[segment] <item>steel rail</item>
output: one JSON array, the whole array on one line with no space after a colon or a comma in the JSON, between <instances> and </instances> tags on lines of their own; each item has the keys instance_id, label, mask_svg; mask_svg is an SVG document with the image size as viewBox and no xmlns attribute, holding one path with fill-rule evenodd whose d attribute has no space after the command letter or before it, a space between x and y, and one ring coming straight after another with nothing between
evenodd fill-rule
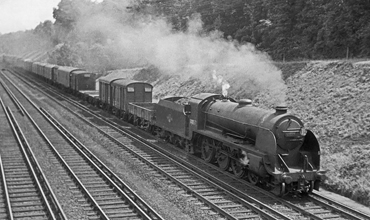
<instances>
[{"instance_id":1,"label":"steel rail","mask_svg":"<svg viewBox=\"0 0 370 220\"><path fill-rule=\"evenodd\" d=\"M336 206L337 206L344 210L342 211L346 211L348 212L343 212L343 214L352 219L359 219L357 220L364 219L370 219L370 215L364 213L354 209L339 202L333 200L327 197L325 197L316 193L312 193L312 197L311 197L315 202L319 203L324 206L326 206L333 209L336 209L335 205ZM323 200L327 202L328 203L321 201L319 200ZM318 199L314 198L316 197L320 199Z\"/></svg>"},{"instance_id":2,"label":"steel rail","mask_svg":"<svg viewBox=\"0 0 370 220\"><path fill-rule=\"evenodd\" d=\"M234 198L239 198L240 202L247 204L253 210L260 213L264 216L269 219L275 219L275 218L258 207L264 207L271 212L283 219L288 219L290 218L272 209L260 202L250 197L247 199L253 202L259 204L256 206L245 200L241 199L237 195L230 192ZM173 158L167 156L162 152L157 149L152 149L164 157L170 160L174 163L178 165L183 169L189 172L208 183L208 184L212 185L217 188L222 189L220 185L214 183L204 176L213 177L205 172L199 174L180 163ZM78 117L96 128L98 131L106 136L109 136L111 140L121 146L126 147L119 141L113 137L107 134L101 129L95 125L79 115L75 115ZM182 186L183 184L168 174L160 168L151 163L147 165L154 166L158 170L159 170L167 176L177 182ZM142 156L131 149L127 148L128 151L137 157L146 160ZM130 134L125 133L125 135L129 135L133 139L146 145L143 141L135 137ZM220 212L224 215L230 218L234 218L227 213L221 210ZM205 202L208 204L218 210L218 208L214 206L208 201ZM200 195L195 192L194 193L198 198L202 199ZM194 191L189 188L185 186L188 191ZM122 132L120 128L116 127L114 128ZM224 189L224 191L229 193L229 190ZM68 107L67 109L73 113ZM95 116L100 118L100 116L96 115Z\"/></svg>"},{"instance_id":3,"label":"steel rail","mask_svg":"<svg viewBox=\"0 0 370 220\"><path fill-rule=\"evenodd\" d=\"M12 220L14 219L11 206L10 201L9 193L6 181L6 178L4 169L1 157L1 155L0 154L0 158L1 174L2 179L4 194L5 192L5 197L7 208L7 212L10 220ZM1 96L0 98L0 102L5 115L6 115L7 118L6 109L6 108L3 102Z\"/></svg>"},{"instance_id":4,"label":"steel rail","mask_svg":"<svg viewBox=\"0 0 370 220\"><path fill-rule=\"evenodd\" d=\"M47 112L42 108L40 109L44 116L61 134L65 136L65 138L69 139L71 143L90 163L94 165L99 172L104 176L107 181L119 191L121 195L128 200L131 205L135 206L137 211L139 211L141 216L145 219L164 219L153 209L143 200L127 185L120 180L118 176L117 176L106 166L88 149L79 141ZM143 204L145 211L138 205ZM126 193L127 190L131 196ZM150 217L149 215L153 216L154 218ZM133 196L133 198L130 197Z\"/></svg>"},{"instance_id":5,"label":"steel rail","mask_svg":"<svg viewBox=\"0 0 370 220\"><path fill-rule=\"evenodd\" d=\"M36 185L46 206L49 213L51 219L57 219L53 212L53 211L42 186L39 180L39 176L36 172L33 166L37 165L35 164L31 164L30 158L29 157L26 152L25 147L29 146L27 141L22 131L19 126L19 125L11 111L11 110L8 106L7 108L7 112L9 115L10 123L16 137L20 145L22 153L25 157L27 163L26 163L29 168L36 183Z\"/></svg>"},{"instance_id":6,"label":"steel rail","mask_svg":"<svg viewBox=\"0 0 370 220\"><path fill-rule=\"evenodd\" d=\"M6 211L8 215L9 219L9 220L13 220L14 219L10 202L10 199L7 185L6 180L4 169L2 162L1 155L0 156L0 164L1 174L2 182L3 186L2 187L5 194L6 206Z\"/></svg>"},{"instance_id":7,"label":"steel rail","mask_svg":"<svg viewBox=\"0 0 370 220\"><path fill-rule=\"evenodd\" d=\"M18 110L21 112L22 116L24 116L24 110L19 102L9 88L1 78L0 77L0 82L8 94L10 98L11 98ZM4 75L4 74L1 70L0 72L2 72L0 73Z\"/></svg>"},{"instance_id":8,"label":"steel rail","mask_svg":"<svg viewBox=\"0 0 370 220\"><path fill-rule=\"evenodd\" d=\"M122 196L129 199L130 202L135 206L139 205L137 210L141 210L145 215L143 217L146 219L164 219L153 209L125 183L110 169L98 158L78 140L54 118L45 110L41 107L40 109L48 120L55 126L60 130L60 132L65 134L67 138L71 140L75 146L91 163L96 165L101 174L105 176L106 180L110 182L114 187L118 189ZM148 212L149 216L145 216Z\"/></svg>"},{"instance_id":9,"label":"steel rail","mask_svg":"<svg viewBox=\"0 0 370 220\"><path fill-rule=\"evenodd\" d=\"M177 164L183 169L189 172L211 185L226 192L236 199L240 202L245 204L251 209L265 217L269 219L276 219L276 218L264 210L268 210L275 215L282 219L290 219L290 218L279 212L260 202L256 200L251 197L247 196L244 199L233 193L228 190L224 189L221 185L215 183L203 176L213 177L204 172L200 174L190 169L185 165L175 160L178 160L172 156L168 155L160 149L152 149L162 156L168 159L173 163ZM73 111L68 108L65 108L69 111L92 126L96 127L98 131L106 136L110 137L112 141L128 150L132 154L144 161L149 165L153 167L161 172L169 178L172 179L180 185L184 185L180 182L154 164L148 161L139 154L124 145L119 141L113 137L107 134L101 129L95 125L79 115L74 113ZM203 201L209 204L208 205L213 207L226 217L233 219L233 217L227 213L207 201L194 191L186 186L185 186L186 190L193 193L197 197ZM145 145L148 145L148 143L141 139L137 137L135 137L133 133L124 132L119 128L109 122L112 127L116 130ZM96 114L93 115L99 118L107 122L107 121L100 116ZM251 204L251 202L257 203L257 205ZM78 103L74 101L75 104L79 105ZM54 98L57 102L59 101Z\"/></svg>"},{"instance_id":10,"label":"steel rail","mask_svg":"<svg viewBox=\"0 0 370 220\"><path fill-rule=\"evenodd\" d=\"M114 186L123 197L126 198L131 205L135 207L134 209L139 212L139 215L145 219L164 219L142 199L130 188L124 183L107 167L96 157L84 146L70 133L53 118L43 109L38 107L18 88L14 84L7 76L5 76L10 83L36 108L42 116L59 131L74 147L76 149L97 169L112 186ZM98 204L87 190L82 184L77 177L69 167L65 161L62 157L57 151L54 147L51 147L61 161L68 167L67 169L74 174L74 179L79 182L80 185L84 190L88 196L96 206L100 215L107 219L108 218ZM39 132L41 132L43 137L47 139L41 130L31 117L26 111L27 116L37 128ZM49 147L53 145L47 140ZM128 191L131 196L127 195L128 194L124 191ZM88 156L90 154L91 158ZM149 214L148 216L147 211Z\"/></svg>"},{"instance_id":11,"label":"steel rail","mask_svg":"<svg viewBox=\"0 0 370 220\"><path fill-rule=\"evenodd\" d=\"M303 215L308 216L312 219L322 219L322 218L317 216L312 213L309 212L290 203L279 198L274 198L274 200L276 200L280 202L285 205L286 205L294 210L301 212ZM345 206L343 207L346 209L347 209L352 212L356 213L365 219L370 219L370 217L367 215L358 211ZM336 210L346 216L346 213L342 210L340 210L332 206L331 207L334 211ZM82 105L75 101L70 101L72 102L76 105L78 105L86 110L86 107ZM115 123L102 118L101 119L106 121L107 122L115 124L117 126ZM96 114L90 110L90 114ZM353 214L349 214L348 217L349 217ZM24 80L18 76L20 79L24 81ZM141 140L145 142L145 139ZM333 203L336 203L334 200ZM359 217L355 217L356 219ZM268 195L265 193L264 193L264 194ZM325 196L324 199L326 199ZM52 89L47 89L50 90ZM250 186L253 187L255 186Z\"/></svg>"},{"instance_id":12,"label":"steel rail","mask_svg":"<svg viewBox=\"0 0 370 220\"><path fill-rule=\"evenodd\" d=\"M101 219L107 220L109 219L108 217L101 208L96 201L88 191L84 185L82 183L77 176L68 165L67 163L58 152L50 141L41 129L29 114L26 110L25 112L26 116L27 116L36 129L42 137L47 144L52 150L58 159L69 173L76 183L87 197L94 207L94 208L99 214ZM33 106L37 109L39 110L37 106L30 100L28 99ZM5 76L9 82L10 82L17 88L11 81L8 77ZM19 90L22 94L26 97L24 93Z\"/></svg>"},{"instance_id":13,"label":"steel rail","mask_svg":"<svg viewBox=\"0 0 370 220\"><path fill-rule=\"evenodd\" d=\"M28 141L26 140L22 131L16 120L9 107L5 108L5 105L1 101L6 116L16 138L18 142L22 153L25 159L27 165L31 173L44 204L48 213L50 219L67 219L64 214L64 213L59 204L55 196L52 192L51 188L49 184L45 178L43 173L36 160L32 158L33 154L29 147ZM27 147L29 150L30 154L27 153ZM52 201L53 205L50 204L49 200ZM10 199L8 204L10 206ZM10 216L12 219L13 217L11 214ZM5 180L5 174L4 176L4 182ZM54 213L55 210L56 216Z\"/></svg>"}]
</instances>

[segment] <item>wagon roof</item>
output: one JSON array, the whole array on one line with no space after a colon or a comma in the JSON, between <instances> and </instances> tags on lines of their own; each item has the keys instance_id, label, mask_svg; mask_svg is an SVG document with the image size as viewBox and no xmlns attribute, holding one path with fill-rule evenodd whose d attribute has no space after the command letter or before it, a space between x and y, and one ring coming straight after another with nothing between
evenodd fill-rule
<instances>
[{"instance_id":1,"label":"wagon roof","mask_svg":"<svg viewBox=\"0 0 370 220\"><path fill-rule=\"evenodd\" d=\"M79 70L83 70L84 69L74 67L64 66L59 66L58 71L70 72Z\"/></svg>"},{"instance_id":2,"label":"wagon roof","mask_svg":"<svg viewBox=\"0 0 370 220\"><path fill-rule=\"evenodd\" d=\"M51 68L55 67L57 67L59 66L55 64L51 64L48 63L44 66L46 67Z\"/></svg>"},{"instance_id":3,"label":"wagon roof","mask_svg":"<svg viewBox=\"0 0 370 220\"><path fill-rule=\"evenodd\" d=\"M103 76L99 78L99 82L108 83L110 84L117 80L122 79L128 79L128 77L131 77L145 69L146 68L134 68L130 69L125 69L117 70L117 72L113 72L105 76Z\"/></svg>"},{"instance_id":4,"label":"wagon roof","mask_svg":"<svg viewBox=\"0 0 370 220\"><path fill-rule=\"evenodd\" d=\"M47 64L49 63L45 63L39 62L38 65L43 66L49 65Z\"/></svg>"},{"instance_id":5,"label":"wagon roof","mask_svg":"<svg viewBox=\"0 0 370 220\"><path fill-rule=\"evenodd\" d=\"M103 82L109 84L114 81L119 79L123 79L122 75L121 77L120 74L108 74L110 75L103 76L98 79L100 81L98 82Z\"/></svg>"},{"instance_id":6,"label":"wagon roof","mask_svg":"<svg viewBox=\"0 0 370 220\"><path fill-rule=\"evenodd\" d=\"M118 79L111 82L112 86L113 85L119 86L126 87L132 84L138 83L139 84L144 84L148 85L152 87L153 86L149 83L144 82L140 81L133 80L127 79Z\"/></svg>"},{"instance_id":7,"label":"wagon roof","mask_svg":"<svg viewBox=\"0 0 370 220\"><path fill-rule=\"evenodd\" d=\"M87 71L82 69L77 69L79 70L73 70L72 74L76 75L81 74L89 74L91 73Z\"/></svg>"}]
</instances>

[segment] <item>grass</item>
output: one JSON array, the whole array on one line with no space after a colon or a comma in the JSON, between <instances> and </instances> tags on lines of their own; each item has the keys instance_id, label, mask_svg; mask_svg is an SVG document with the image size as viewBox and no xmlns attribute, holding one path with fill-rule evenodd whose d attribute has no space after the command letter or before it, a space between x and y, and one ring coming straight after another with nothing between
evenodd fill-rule
<instances>
[{"instance_id":1,"label":"grass","mask_svg":"<svg viewBox=\"0 0 370 220\"><path fill-rule=\"evenodd\" d=\"M369 158L370 152L370 146L366 145L343 145L340 151L337 149L329 149L329 152L325 155L323 155L322 164L324 168L330 170L327 174L328 178L325 184L325 187L333 191L366 205L370 205L370 162Z\"/></svg>"}]
</instances>

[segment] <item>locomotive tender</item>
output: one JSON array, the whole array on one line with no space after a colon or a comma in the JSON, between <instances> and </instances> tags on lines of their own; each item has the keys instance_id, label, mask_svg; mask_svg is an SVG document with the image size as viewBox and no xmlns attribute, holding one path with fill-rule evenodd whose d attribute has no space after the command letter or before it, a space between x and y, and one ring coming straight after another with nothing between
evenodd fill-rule
<instances>
[{"instance_id":1,"label":"locomotive tender","mask_svg":"<svg viewBox=\"0 0 370 220\"><path fill-rule=\"evenodd\" d=\"M83 70L72 68L34 62L4 55L2 61L34 73L52 83L63 87L74 93L83 94L86 100L105 109L126 120L149 131L155 135L161 137L193 154L200 155L207 163L215 163L223 170L230 170L237 176L241 178L246 176L251 183L267 187L280 195L291 192L298 193L310 193L314 189L319 190L320 183L324 177L324 171L320 170L320 149L318 141L313 133L305 128L301 120L288 112L286 106L277 106L274 111L265 110L252 105L252 101L244 99L237 101L218 94L206 93L197 94L189 98L183 97L169 97L161 99L158 103L152 103L152 85L148 83L124 79L118 76L109 75L99 79L99 91L90 91L94 88L92 83L94 75ZM139 68L126 71L136 72L143 71Z\"/></svg>"}]
</instances>

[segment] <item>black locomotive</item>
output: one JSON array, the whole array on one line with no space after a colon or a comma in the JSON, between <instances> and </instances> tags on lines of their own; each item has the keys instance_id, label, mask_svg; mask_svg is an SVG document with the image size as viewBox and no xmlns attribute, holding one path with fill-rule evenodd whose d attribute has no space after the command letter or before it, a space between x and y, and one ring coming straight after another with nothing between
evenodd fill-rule
<instances>
[{"instance_id":1,"label":"black locomotive","mask_svg":"<svg viewBox=\"0 0 370 220\"><path fill-rule=\"evenodd\" d=\"M305 128L301 120L292 114L287 113L287 106L278 106L273 110L269 111L253 106L251 101L246 99L238 101L218 94L204 93L198 94L191 97L170 97L162 99L157 103L152 103L152 85L142 82L123 79L119 76L110 75L99 79L100 91L87 90L94 86L91 79L94 75L83 70L47 65L40 63L34 63L14 57L3 56L3 60L8 63L47 78L53 83L64 86L75 93L82 95L85 99L146 130L184 149L189 153L199 155L207 162L217 164L223 170L230 170L237 176L241 178L246 176L251 183L265 186L281 195L291 192L300 193L310 193L314 189L318 190L321 182L324 177L324 171L320 170L320 149L319 144L314 134ZM54 81L63 78L59 77L53 78L53 71L63 69L67 78L62 82ZM125 71L138 73L147 70L140 68ZM73 78L79 79L78 87L73 87ZM51 70L51 74L45 74L47 69Z\"/></svg>"},{"instance_id":2,"label":"black locomotive","mask_svg":"<svg viewBox=\"0 0 370 220\"><path fill-rule=\"evenodd\" d=\"M129 115L133 116L136 124L148 129L154 134L167 139L172 143L184 148L190 153L199 153L206 162L218 164L221 169L226 170L231 169L234 174L239 177L247 176L250 182L254 184L261 184L275 190L278 189L278 194L283 194L289 192L299 192L310 193L314 189L318 190L324 174L320 169L320 148L317 140L312 132L305 129L300 119L288 113L286 106L279 106L273 111L269 111L253 106L250 100L241 100L237 102L232 99L226 98L221 95L208 93L201 93L189 98L179 97L172 97L160 100L158 104L138 103L129 103Z\"/></svg>"}]
</instances>

